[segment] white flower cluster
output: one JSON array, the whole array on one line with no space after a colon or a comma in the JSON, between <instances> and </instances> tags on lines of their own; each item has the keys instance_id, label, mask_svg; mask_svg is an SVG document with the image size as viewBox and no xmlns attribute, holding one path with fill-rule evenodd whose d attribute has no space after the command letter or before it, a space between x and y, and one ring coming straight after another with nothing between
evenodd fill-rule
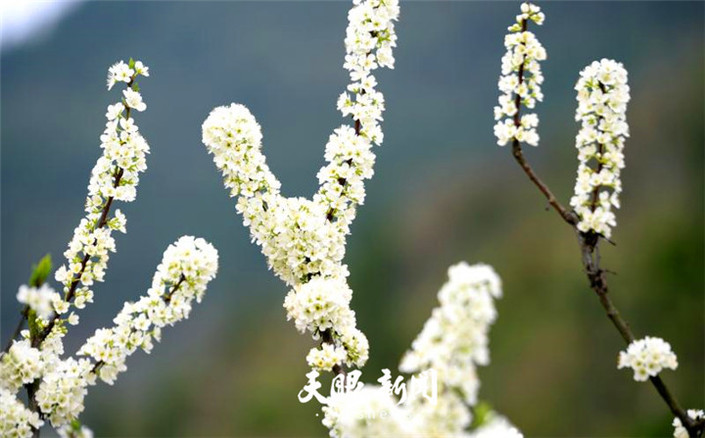
<instances>
[{"instance_id":1,"label":"white flower cluster","mask_svg":"<svg viewBox=\"0 0 705 438\"><path fill-rule=\"evenodd\" d=\"M603 59L594 62L583 70L576 85L578 106L575 117L576 121L580 121L581 127L576 137L576 146L580 162L575 187L575 193L571 200L571 205L580 218L578 229L583 232L593 231L610 239L612 227L616 226L616 219L611 207L620 208L619 195L622 190L620 171L625 166L623 150L625 138L629 136L629 130L626 120L626 110L630 97L627 81L627 73L622 64L612 60Z\"/></svg>"},{"instance_id":2,"label":"white flower cluster","mask_svg":"<svg viewBox=\"0 0 705 438\"><path fill-rule=\"evenodd\" d=\"M306 358L307 363L312 369L324 371L330 371L334 366L342 363L348 360L348 354L344 348L335 346L331 344L324 343L320 349L316 348L312 348Z\"/></svg>"},{"instance_id":3,"label":"white flower cluster","mask_svg":"<svg viewBox=\"0 0 705 438\"><path fill-rule=\"evenodd\" d=\"M402 404L379 387L366 385L359 391L333 394L328 405L323 407L324 416L323 424L328 427L332 438L350 438L374 436L393 436L522 437L521 433L502 417L495 414L487 425L470 433L466 431L472 420L471 406L476 405L479 383L476 372L476 365L485 365L489 362L488 343L488 329L497 316L493 300L502 296L501 280L490 266L480 264L471 266L464 261L449 268L449 280L439 291L440 307L434 309L424 328L402 360L400 371L408 373L421 373L433 370L438 378L437 399L432 403L425 393L432 390L424 379L411 379L408 389L409 399Z\"/></svg>"},{"instance_id":4,"label":"white flower cluster","mask_svg":"<svg viewBox=\"0 0 705 438\"><path fill-rule=\"evenodd\" d=\"M218 254L215 248L203 239L190 236L184 236L168 247L164 253L162 261L158 267L147 295L142 297L135 303L127 302L114 320L115 326L108 329L98 329L79 351L79 355L89 356L96 361L95 372L106 383L113 384L119 372L126 370L125 361L139 347L149 353L153 346L153 339L160 340L162 328L187 318L191 310L193 299L200 303L208 283L215 277L218 267Z\"/></svg>"},{"instance_id":5,"label":"white flower cluster","mask_svg":"<svg viewBox=\"0 0 705 438\"><path fill-rule=\"evenodd\" d=\"M69 424L57 429L57 432L60 438L93 438L94 436L92 430L85 426L81 425L77 425Z\"/></svg>"},{"instance_id":6,"label":"white flower cluster","mask_svg":"<svg viewBox=\"0 0 705 438\"><path fill-rule=\"evenodd\" d=\"M664 368L676 369L678 364L676 355L672 352L670 344L662 339L648 336L643 339L637 340L630 343L626 351L620 352L618 362L618 368L632 368L634 371L634 380L639 381L645 381L650 377L656 376Z\"/></svg>"},{"instance_id":7,"label":"white flower cluster","mask_svg":"<svg viewBox=\"0 0 705 438\"><path fill-rule=\"evenodd\" d=\"M475 370L477 365L485 365L489 364L488 335L489 327L495 321L497 314L493 300L502 294L500 278L490 266L481 264L471 266L464 261L449 268L449 281L445 283L439 292L440 307L433 310L431 318L425 323L424 328L412 344L412 349L405 354L400 366L401 371L411 373L431 368L436 370L445 387L452 388L461 394L465 402L473 406L476 402L479 385Z\"/></svg>"},{"instance_id":8,"label":"white flower cluster","mask_svg":"<svg viewBox=\"0 0 705 438\"><path fill-rule=\"evenodd\" d=\"M539 139L537 128L539 120L537 115L533 113L520 115L520 106L523 105L530 109L534 108L537 101L543 101L543 95L540 87L544 80L539 63L547 58L546 51L533 33L526 30L529 20L541 26L545 17L538 6L526 2L521 5L521 14L517 15L515 24L507 28L510 32L505 38L505 46L507 50L502 59L502 71L498 84L499 89L502 93L499 98L499 105L494 107L494 116L497 121L494 127L494 133L497 138L498 145L503 146L514 140L537 146Z\"/></svg>"},{"instance_id":9,"label":"white flower cluster","mask_svg":"<svg viewBox=\"0 0 705 438\"><path fill-rule=\"evenodd\" d=\"M45 359L39 349L31 347L29 340L23 340L14 342L6 354L4 354L0 360L0 388L14 392L17 392L22 385L31 383L42 376L45 365Z\"/></svg>"},{"instance_id":10,"label":"white flower cluster","mask_svg":"<svg viewBox=\"0 0 705 438\"><path fill-rule=\"evenodd\" d=\"M55 312L65 311L65 305L60 295L53 290L50 286L44 284L38 288L32 287L25 285L20 286L16 297L19 302L28 305L30 309L36 312L36 316L45 322L48 322Z\"/></svg>"},{"instance_id":11,"label":"white flower cluster","mask_svg":"<svg viewBox=\"0 0 705 438\"><path fill-rule=\"evenodd\" d=\"M215 108L204 122L202 140L223 175L225 185L232 197L239 196L237 210L243 217L244 224L250 228L252 239L261 247L269 266L285 283L293 288L285 304L289 319L294 319L299 330L312 332L316 338L328 329L336 348L309 352L309 363L317 367L326 367L336 358L342 357L339 347L346 349L346 363L361 366L367 359L368 344L363 334L355 328L354 314L349 307L351 293L346 283L348 268L342 263L345 253L345 237L355 216L355 207L365 202L364 180L372 177L375 156L371 149L373 144L381 144L383 136L380 124L384 107L384 96L375 89L377 82L371 72L379 67L394 67L392 50L396 45L394 22L399 16L398 0L354 0L345 37L346 54L344 68L349 71L351 82L338 100L338 108L344 116L352 116L356 127L340 126L331 135L325 149L326 164L318 173L320 188L313 200L283 197L280 193L280 183L270 170L262 151L262 136L260 126L246 107L236 104ZM309 308L314 302L325 307Z\"/></svg>"},{"instance_id":12,"label":"white flower cluster","mask_svg":"<svg viewBox=\"0 0 705 438\"><path fill-rule=\"evenodd\" d=\"M143 111L146 107L138 91L133 88L138 75L148 76L148 68L138 61L128 65L121 61L109 68L108 83L109 90L117 81L128 84L123 92L124 100L108 107L106 128L100 138L103 153L92 170L85 206L86 215L80 222L64 254L68 262L55 272L55 279L64 285L64 303L53 303L58 316L65 313L71 305L79 309L92 300L93 294L91 287L95 281L103 281L110 253L115 251L115 242L111 234L114 230L125 232L126 218L118 209L112 218L107 214L113 200L132 202L135 198L140 173L146 170L146 155L149 151L149 147L131 116L131 110Z\"/></svg>"},{"instance_id":13,"label":"white flower cluster","mask_svg":"<svg viewBox=\"0 0 705 438\"><path fill-rule=\"evenodd\" d=\"M162 328L188 317L194 300L200 302L205 292L207 284L214 278L218 268L218 254L214 247L202 239L185 235L168 247L157 269L148 293L135 303L126 303L114 320L116 326L108 329L99 329L79 350L78 355L91 357L79 359L58 357L63 352L62 335L53 333L41 344L41 350L30 346L29 340L15 341L10 349L0 362L0 384L2 389L15 392L24 384L39 382L35 398L40 410L51 422L53 426L75 436L85 435L91 432L85 428L75 431L66 428L84 409L84 399L89 385L95 384L97 377L112 385L119 372L126 370L125 361L138 347L148 352L152 349L153 339L160 340Z\"/></svg>"},{"instance_id":14,"label":"white flower cluster","mask_svg":"<svg viewBox=\"0 0 705 438\"><path fill-rule=\"evenodd\" d=\"M322 424L327 427L332 438L394 437L411 436L415 433L403 408L397 405L397 401L380 387L375 385L366 385L357 391L338 393L332 395L328 405L322 408L324 415Z\"/></svg>"},{"instance_id":15,"label":"white flower cluster","mask_svg":"<svg viewBox=\"0 0 705 438\"><path fill-rule=\"evenodd\" d=\"M120 61L110 67L108 72L107 85L108 90L111 90L114 85L118 82L131 83L136 75L141 75L147 77L149 76L149 68L140 61L136 61L130 65L122 61Z\"/></svg>"},{"instance_id":16,"label":"white flower cluster","mask_svg":"<svg viewBox=\"0 0 705 438\"><path fill-rule=\"evenodd\" d=\"M77 353L85 358L61 358L64 352L63 339L67 329L59 316L68 312L70 304L81 309L93 298L90 288L94 281L102 281L109 251L114 251L113 229L125 232L125 218L118 210L111 219L108 214L112 200L133 201L139 173L146 169L145 158L148 148L129 114L133 108L140 111L145 108L137 89L132 87L137 75L148 76L148 69L142 63L130 60L130 64L118 63L110 68L108 83L109 89L117 82L127 82L123 102L108 106L106 131L101 138L104 152L93 171L86 203L86 216L77 229L66 253L70 265L61 267L56 274L56 279L64 284L65 298L46 285L36 288L21 286L16 298L28 306L29 329L21 332L23 339L14 341L7 353L1 356L0 365L0 436L32 436L35 428L41 427L40 415L51 422L61 437L92 437L92 432L77 421L77 417L84 409L84 399L89 385L94 385L98 377L112 385L118 373L126 369L125 359L139 347L149 352L155 339L160 340L162 328L188 317L194 300L200 302L210 281L214 278L218 268L218 254L214 247L202 239L185 235L167 248L146 295L135 303L127 303L114 320L115 326L108 329L99 329ZM40 412L30 412L16 400L15 393L24 385L28 387L29 392ZM69 324L78 324L78 316L72 312L67 319Z\"/></svg>"},{"instance_id":17,"label":"white flower cluster","mask_svg":"<svg viewBox=\"0 0 705 438\"><path fill-rule=\"evenodd\" d=\"M355 312L350 309L350 301L352 297L352 291L348 286L345 280L341 278L330 278L314 277L310 281L298 285L286 295L284 304L288 319L293 319L297 328L300 332L310 331L316 340L326 330L330 331L332 336L340 342L341 346L323 345L321 349L313 348L307 356L307 362L314 368L321 370L329 370L336 364L344 362L349 365L362 366L366 362L369 352L369 344L363 333L356 328L356 321Z\"/></svg>"},{"instance_id":18,"label":"white flower cluster","mask_svg":"<svg viewBox=\"0 0 705 438\"><path fill-rule=\"evenodd\" d=\"M84 409L84 399L87 392L87 385L95 383L95 378L91 373L93 364L88 359L79 359L68 358L64 360L57 360L51 365L51 370L44 375L42 379L35 397L40 409L48 418L54 427L60 427L69 423L79 415Z\"/></svg>"},{"instance_id":19,"label":"white flower cluster","mask_svg":"<svg viewBox=\"0 0 705 438\"><path fill-rule=\"evenodd\" d=\"M673 420L672 424L674 428L674 438L689 438L690 436L686 428L682 424L681 420L677 417ZM686 414L693 420L697 421L705 419L705 412L702 410L689 409Z\"/></svg>"},{"instance_id":20,"label":"white flower cluster","mask_svg":"<svg viewBox=\"0 0 705 438\"><path fill-rule=\"evenodd\" d=\"M43 421L39 418L39 414L28 409L16 398L13 392L0 388L0 436L5 437L31 437L33 433L32 428L37 429L43 425Z\"/></svg>"},{"instance_id":21,"label":"white flower cluster","mask_svg":"<svg viewBox=\"0 0 705 438\"><path fill-rule=\"evenodd\" d=\"M522 438L523 434L504 417L497 415L492 415L488 422L484 424L470 434L468 438Z\"/></svg>"}]
</instances>

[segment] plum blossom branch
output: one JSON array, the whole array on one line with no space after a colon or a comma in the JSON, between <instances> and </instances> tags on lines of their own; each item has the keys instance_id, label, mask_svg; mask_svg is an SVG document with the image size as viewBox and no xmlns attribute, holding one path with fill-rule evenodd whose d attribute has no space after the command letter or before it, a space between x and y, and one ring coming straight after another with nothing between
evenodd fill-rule
<instances>
[{"instance_id":1,"label":"plum blossom branch","mask_svg":"<svg viewBox=\"0 0 705 438\"><path fill-rule=\"evenodd\" d=\"M605 269L600 267L599 243L601 238L609 241L611 228L617 224L610 207L619 207L618 193L622 191L618 172L624 167L623 145L629 133L625 114L629 95L626 70L619 63L609 60L596 61L581 72L581 76L576 86L579 104L575 119L582 122L582 127L576 139L580 162L574 197L570 200L574 210L566 209L533 170L524 157L521 146L522 141L537 146L538 134L522 135L522 129L538 126L538 120L526 123L520 113L525 94L518 88L524 81L524 66L533 65L537 56L532 57L530 50L521 49L507 55L503 60L502 75L507 72L505 59L511 59L514 70L518 72L513 88L507 89L505 76L500 79L500 91L505 93L500 100L501 107L495 107L495 117L512 116L511 122L499 122L495 129L500 146L512 140L512 152L516 161L558 214L577 234L583 267L591 288L596 294L609 319L629 346L628 351L646 350L640 354L661 358L670 347L641 347L642 343L654 338L636 341L627 322L621 315L609 296ZM658 374L662 367L659 361L653 360L649 369L635 366L635 376L647 377L675 416L679 427L685 429L690 437L701 437L705 428L705 419L698 415L691 416L683 409ZM535 41L526 30L529 20L541 24L543 17L538 7L525 2L515 24L508 30L523 33L519 40ZM620 367L644 362L620 360ZM678 366L673 355L673 361L665 361L665 366L672 368ZM515 41L517 37L508 35L508 41ZM513 102L505 96L513 94L515 98ZM534 102L528 101L525 106L532 108ZM625 357L629 353L621 353L620 358ZM660 339L654 345L663 345Z\"/></svg>"},{"instance_id":2,"label":"plum blossom branch","mask_svg":"<svg viewBox=\"0 0 705 438\"><path fill-rule=\"evenodd\" d=\"M323 424L328 427L332 438L382 436L414 437L421 436L451 436L520 438L522 434L505 419L495 414L479 427L469 432L480 384L475 368L489 364L488 332L497 315L494 300L502 297L501 279L490 266L481 264L472 265L462 262L448 268L448 280L438 292L439 306L433 310L420 333L402 359L399 369L405 373L415 373L407 386L400 375L393 384L389 370L384 370L385 375L377 381L382 385L365 385L362 389L332 394L323 410L324 415Z\"/></svg>"},{"instance_id":3,"label":"plum blossom branch","mask_svg":"<svg viewBox=\"0 0 705 438\"><path fill-rule=\"evenodd\" d=\"M135 80L138 75L148 76L148 68L141 63L130 60L129 64L120 62L109 68L108 89L120 81L127 84L121 101L108 107L106 128L101 138L103 152L92 172L85 207L86 215L76 229L65 254L68 263L57 270L54 278L63 284L63 296L44 283L51 270L51 258L45 257L35 268L28 286L20 286L17 296L18 302L26 304L23 318L29 322L29 330L21 330L22 339L12 339L8 350L0 359L0 436L39 437L39 429L47 419L62 437L92 437L92 432L77 420L83 410L87 387L95 384L98 378L112 385L118 373L126 370L125 359L139 348L150 352L154 341L160 341L162 328L189 317L193 300L200 302L218 267L218 254L214 247L202 239L185 235L167 248L146 295L135 303L128 302L114 320L115 326L108 329L99 329L78 352L78 358L64 357L63 338L67 331L66 324L75 325L80 321L75 311L63 318L71 306L80 309L92 300L93 293L90 288L95 281L102 281L108 260L108 252L116 250L111 231L125 232L125 217L118 210L111 218L110 208L114 200L134 201L140 173L146 170L145 156L149 148L130 115L132 109L142 111L146 109ZM18 401L16 394L23 386L27 392L27 408Z\"/></svg>"},{"instance_id":4,"label":"plum blossom branch","mask_svg":"<svg viewBox=\"0 0 705 438\"><path fill-rule=\"evenodd\" d=\"M349 71L350 82L336 103L343 116L351 116L355 126L342 125L333 131L325 148L326 165L317 173L320 187L312 200L301 198L287 198L280 194L280 183L270 170L261 151L262 134L259 125L246 107L236 104L215 108L203 124L203 142L223 175L225 185L233 197L238 197L237 209L250 229L252 240L260 246L270 268L291 288L284 302L288 319L293 319L299 332L310 332L314 340L322 340L322 345L311 350L306 359L312 368L344 373L344 365L360 367L367 361L369 345L365 336L356 326L355 312L350 309L352 292L347 283L348 269L343 263L346 239L358 205L362 205L365 197L364 181L372 177L375 157L371 146L382 143L383 136L380 124L384 107L384 97L376 88L377 82L372 71L380 67L394 68L392 49L397 45L394 24L399 14L398 0L355 0L349 13L345 41L346 52L344 68Z\"/></svg>"}]
</instances>

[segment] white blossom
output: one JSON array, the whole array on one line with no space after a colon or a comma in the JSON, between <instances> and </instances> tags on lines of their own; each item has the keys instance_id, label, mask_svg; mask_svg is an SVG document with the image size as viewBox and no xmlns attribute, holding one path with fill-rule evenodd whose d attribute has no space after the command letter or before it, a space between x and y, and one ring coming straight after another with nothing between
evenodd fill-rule
<instances>
[{"instance_id":1,"label":"white blossom","mask_svg":"<svg viewBox=\"0 0 705 438\"><path fill-rule=\"evenodd\" d=\"M350 82L336 103L343 116L350 116L355 123L354 127L343 125L333 131L325 148L326 164L318 173L320 188L311 200L297 197L289 198L280 195L280 183L270 170L262 151L262 136L260 126L246 107L236 104L215 108L204 122L202 140L223 176L225 186L233 197L238 197L237 210L250 230L252 238L260 247L274 273L293 289L287 297L285 304L288 314L300 331L310 331L317 340L326 331L327 343L333 342L332 350L311 351L309 362L315 366L327 366L332 358L326 351L341 355L340 348L346 351L345 363L360 366L367 360L369 346L366 338L355 326L354 312L349 308L351 292L346 282L348 270L343 261L345 253L345 239L355 215L355 208L365 200L364 181L372 177L375 158L371 145L383 143L383 136L380 124L384 108L384 95L375 89L377 82L372 72L379 67L394 68L393 48L397 45L394 24L399 14L398 0L355 0L349 13L345 41L346 53L343 67L349 72Z\"/></svg>"},{"instance_id":2,"label":"white blossom","mask_svg":"<svg viewBox=\"0 0 705 438\"><path fill-rule=\"evenodd\" d=\"M412 349L406 353L400 365L400 371L411 373L431 368L436 370L440 379L445 386L453 388L461 394L465 402L471 405L476 404L479 385L475 370L477 365L485 365L489 364L488 335L489 327L495 320L497 315L493 300L501 296L501 283L499 277L490 266L480 264L471 266L464 261L449 268L449 280L441 289L438 294L440 306L433 310L431 318L425 323L424 328L412 344Z\"/></svg>"},{"instance_id":3,"label":"white blossom","mask_svg":"<svg viewBox=\"0 0 705 438\"><path fill-rule=\"evenodd\" d=\"M315 277L309 281L299 285L288 293L285 299L284 306L287 311L287 319L293 319L297 328L301 332L310 331L316 340L322 332L329 331L333 339L339 341L344 350L345 354L340 353L340 346L328 351L329 355L342 356L348 364L362 366L367 361L369 345L364 335L356 327L355 312L350 309L350 301L352 297L352 292L344 279ZM313 359L321 359L320 354L312 351L307 359L310 365Z\"/></svg>"},{"instance_id":4,"label":"white blossom","mask_svg":"<svg viewBox=\"0 0 705 438\"><path fill-rule=\"evenodd\" d=\"M582 124L576 138L579 163L574 195L571 200L571 205L580 218L578 229L582 232L594 232L609 239L616 220L613 208L620 208L619 195L622 190L620 173L625 164L623 151L625 139L629 136L629 130L626 120L626 110L630 97L627 82L627 73L622 64L612 60L603 59L594 62L583 70L576 85L578 106L575 118Z\"/></svg>"},{"instance_id":5,"label":"white blossom","mask_svg":"<svg viewBox=\"0 0 705 438\"><path fill-rule=\"evenodd\" d=\"M37 391L35 398L41 411L45 414L54 427L60 427L71 422L84 410L84 399L87 392L87 386L94 380L91 376L92 363L86 359L76 360L72 358L58 360L51 370L44 375Z\"/></svg>"},{"instance_id":6,"label":"white blossom","mask_svg":"<svg viewBox=\"0 0 705 438\"><path fill-rule=\"evenodd\" d=\"M2 355L0 362L0 388L15 392L23 385L30 383L39 378L44 371L45 363L41 353L38 349L31 347L29 340L22 340L20 341L14 341L7 353Z\"/></svg>"},{"instance_id":7,"label":"white blossom","mask_svg":"<svg viewBox=\"0 0 705 438\"><path fill-rule=\"evenodd\" d=\"M94 282L102 282L106 271L110 252L115 252L115 241L112 235L112 231L126 232L126 219L120 210L116 210L113 216L103 214L108 205L118 201L132 202L136 196L136 188L139 182L139 174L146 170L146 155L149 151L149 147L130 115L130 111L133 107L129 102L127 108L121 101L109 106L106 115L106 127L100 138L103 153L92 170L85 205L86 216L82 218L64 254L67 262L56 270L54 279L63 284L64 298L73 298L73 303L56 298L53 303L54 310L60 315L68 312L70 305L82 310L86 303L93 302L93 292L91 288ZM122 61L109 68L109 81L131 83L139 74ZM127 88L124 95L133 97L134 91ZM67 296L73 287L73 297ZM148 68L139 63L144 71Z\"/></svg>"},{"instance_id":8,"label":"white blossom","mask_svg":"<svg viewBox=\"0 0 705 438\"><path fill-rule=\"evenodd\" d=\"M543 101L541 86L543 78L539 62L547 58L546 51L533 33L526 30L529 20L541 26L545 17L538 6L526 2L521 5L521 14L516 17L516 23L508 28L510 33L506 35L504 44L507 50L502 59L502 71L498 83L498 87L501 93L497 105L494 109L494 115L496 122L494 130L498 145L503 146L515 140L524 143L534 146L538 145L539 137L537 132L538 118L534 113L519 115L521 105L533 110L537 101Z\"/></svg>"},{"instance_id":9,"label":"white blossom","mask_svg":"<svg viewBox=\"0 0 705 438\"><path fill-rule=\"evenodd\" d=\"M69 424L70 425L65 425L57 429L58 435L62 438L93 438L93 434L92 430L87 427L82 425L77 428Z\"/></svg>"},{"instance_id":10,"label":"white blossom","mask_svg":"<svg viewBox=\"0 0 705 438\"><path fill-rule=\"evenodd\" d=\"M329 371L336 365L344 362L347 358L347 353L344 347L337 347L331 344L325 343L319 348L312 348L306 358L308 365L313 369L324 371Z\"/></svg>"},{"instance_id":11,"label":"white blossom","mask_svg":"<svg viewBox=\"0 0 705 438\"><path fill-rule=\"evenodd\" d=\"M636 340L630 343L626 351L620 352L618 362L618 368L632 368L634 372L634 380L639 381L646 381L649 377L653 377L657 375L665 368L676 369L678 364L676 355L672 352L670 344L660 338L650 337L645 337L644 339Z\"/></svg>"},{"instance_id":12,"label":"white blossom","mask_svg":"<svg viewBox=\"0 0 705 438\"><path fill-rule=\"evenodd\" d=\"M38 429L44 424L40 419L38 413L32 411L24 406L16 397L12 392L0 387L0 436L5 437L19 437L28 438L33 436L33 432L32 428Z\"/></svg>"},{"instance_id":13,"label":"white blossom","mask_svg":"<svg viewBox=\"0 0 705 438\"><path fill-rule=\"evenodd\" d=\"M124 61L120 61L110 67L108 71L107 86L109 91L117 82L123 82L128 83L132 80L135 73Z\"/></svg>"},{"instance_id":14,"label":"white blossom","mask_svg":"<svg viewBox=\"0 0 705 438\"><path fill-rule=\"evenodd\" d=\"M16 298L28 307L29 330L21 330L22 340L15 340L7 352L0 357L0 436L32 436L31 427L41 427L41 419L48 419L61 437L92 437L92 432L76 420L83 410L88 386L95 384L98 377L108 383L113 383L118 373L126 369L125 359L138 348L151 352L154 340L160 341L162 328L189 317L194 299L199 303L218 268L218 254L214 247L202 239L185 235L167 248L146 295L134 303L128 302L114 320L115 327L99 329L77 353L84 358L64 357L63 338L69 325L78 325L80 316L70 308L82 309L93 297L92 284L103 280L109 253L116 251L112 231L126 232L126 218L119 209L109 216L109 206L116 200L134 201L140 173L146 169L145 155L150 150L130 114L132 109L141 110L146 107L136 91L129 88L124 91L125 101L108 106L106 128L101 138L103 152L92 172L85 207L86 215L77 227L65 253L67 263L56 270L55 279L64 285L64 297L55 292L46 284L38 288L21 286ZM124 82L131 86L137 75L148 76L148 68L140 62L130 61L130 65L120 62L111 67L109 74L109 88L117 82ZM40 412L33 413L25 409L13 396L23 384L35 387L34 401Z\"/></svg>"},{"instance_id":15,"label":"white blossom","mask_svg":"<svg viewBox=\"0 0 705 438\"><path fill-rule=\"evenodd\" d=\"M472 265L462 262L450 267L448 271L449 280L442 287L439 293L440 306L435 309L419 335L403 358L399 368L404 373L415 373L406 386L406 396L398 400L382 387L366 385L359 391L343 394L335 393L327 406L323 407L324 417L323 424L329 428L331 437L362 438L373 436L394 436L405 437L428 436L476 436L467 432L472 420L471 406L476 405L479 386L476 366L489 364L488 329L497 317L493 300L502 296L501 280L490 266L481 264ZM521 437L521 433L497 415L497 421L473 432L482 434L477 437L502 436L502 431L507 432L508 437ZM429 382L424 376L430 374L436 376ZM384 378L377 381L384 383Z\"/></svg>"},{"instance_id":16,"label":"white blossom","mask_svg":"<svg viewBox=\"0 0 705 438\"><path fill-rule=\"evenodd\" d=\"M674 428L674 438L689 438L690 436L686 428L682 424L681 420L677 417L673 420L672 424ZM705 419L705 412L702 410L689 409L687 412L688 417L696 421Z\"/></svg>"},{"instance_id":17,"label":"white blossom","mask_svg":"<svg viewBox=\"0 0 705 438\"><path fill-rule=\"evenodd\" d=\"M390 437L410 436L413 432L403 410L390 395L378 386L372 385L366 385L359 390L332 394L328 405L322 408L324 415L322 422L329 429L330 437L335 438Z\"/></svg>"},{"instance_id":18,"label":"white blossom","mask_svg":"<svg viewBox=\"0 0 705 438\"><path fill-rule=\"evenodd\" d=\"M215 248L203 239L190 236L184 236L167 248L152 281L152 285L147 294L134 303L127 302L120 313L113 320L116 325L108 329L98 329L79 350L78 355L90 356L96 363L94 372L106 383L113 384L118 373L126 370L125 360L139 348L149 353L153 346L153 340L160 340L162 328L189 317L193 300L200 302L206 290L207 284L214 278L218 268L218 254Z\"/></svg>"},{"instance_id":19,"label":"white blossom","mask_svg":"<svg viewBox=\"0 0 705 438\"><path fill-rule=\"evenodd\" d=\"M504 417L494 414L489 419L489 420L471 433L468 438L522 438L523 434Z\"/></svg>"},{"instance_id":20,"label":"white blossom","mask_svg":"<svg viewBox=\"0 0 705 438\"><path fill-rule=\"evenodd\" d=\"M134 109L140 112L146 110L146 105L143 101L140 93L130 88L126 88L123 92L124 97L126 106Z\"/></svg>"},{"instance_id":21,"label":"white blossom","mask_svg":"<svg viewBox=\"0 0 705 438\"><path fill-rule=\"evenodd\" d=\"M19 302L28 305L30 309L36 312L37 317L47 322L53 315L55 310L54 303L58 304L61 310L61 296L53 290L50 286L45 283L38 288L32 287L25 285L20 286L16 297Z\"/></svg>"}]
</instances>

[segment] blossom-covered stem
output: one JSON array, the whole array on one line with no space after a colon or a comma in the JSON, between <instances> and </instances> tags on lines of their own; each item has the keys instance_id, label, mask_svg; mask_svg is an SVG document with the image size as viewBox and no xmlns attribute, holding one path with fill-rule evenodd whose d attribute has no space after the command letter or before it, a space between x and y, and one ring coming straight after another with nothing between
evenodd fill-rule
<instances>
[{"instance_id":1,"label":"blossom-covered stem","mask_svg":"<svg viewBox=\"0 0 705 438\"><path fill-rule=\"evenodd\" d=\"M71 303L74 297L76 290L85 271L90 259L90 254L86 254L82 260L79 272L75 273L73 277L69 288L64 297L65 302ZM61 318L60 314L56 313L43 330L36 337L32 337L31 342L33 347L38 347L51 332L57 320ZM106 226L111 207L115 196L109 196L102 210L95 229L100 229ZM113 188L119 187L120 182L124 174L124 169L116 165L113 174ZM125 104L125 120L130 120L131 112L131 107ZM126 85L126 89L130 89L139 73L135 73ZM95 239L93 244L97 243L97 239Z\"/></svg>"},{"instance_id":2,"label":"blossom-covered stem","mask_svg":"<svg viewBox=\"0 0 705 438\"><path fill-rule=\"evenodd\" d=\"M583 266L592 290L596 293L605 312L627 344L631 343L635 339L626 321L621 315L608 295L609 291L604 269L600 268L600 262L598 245L600 236L593 232L585 233L580 232L577 228L578 219L573 211L566 210L555 197L547 185L541 180L528 163L522 153L520 142L513 140L513 155L529 178L545 196L550 204L556 211L577 233L582 256ZM672 413L681 420L691 437L702 437L705 430L705 421L696 421L689 417L672 394L659 375L649 379L661 397L669 407Z\"/></svg>"},{"instance_id":3,"label":"blossom-covered stem","mask_svg":"<svg viewBox=\"0 0 705 438\"><path fill-rule=\"evenodd\" d=\"M335 346L335 342L330 329L326 329L321 334L321 338L323 343ZM341 374L345 377L347 374L344 364L338 363L333 366L332 371L336 376ZM362 126L360 120L353 118L354 122L354 131L356 136L360 136ZM334 218L334 210L329 210L326 215L327 222L332 222ZM338 184L344 187L348 182L344 179L339 179ZM350 167L352 164L352 158L346 162ZM370 52L366 53L369 57ZM363 92L360 94L364 94L364 90Z\"/></svg>"},{"instance_id":4,"label":"blossom-covered stem","mask_svg":"<svg viewBox=\"0 0 705 438\"><path fill-rule=\"evenodd\" d=\"M163 302L167 305L169 304L174 293L178 291L181 286L186 279L185 275L181 273L179 280L163 298ZM101 367L105 365L105 362L102 360L98 360L95 364L91 370L91 374L97 374Z\"/></svg>"},{"instance_id":5,"label":"blossom-covered stem","mask_svg":"<svg viewBox=\"0 0 705 438\"><path fill-rule=\"evenodd\" d=\"M522 168L529 178L539 189L547 199L549 203L560 215L565 221L572 225L576 224L578 219L575 215L564 207L557 199L546 185L540 180L524 157L520 141L515 137L512 143L512 152L515 159ZM514 124L516 128L521 128L521 104L522 98L520 94L516 93L514 102L516 109L513 119ZM524 63L522 62L517 73L519 86L524 83ZM527 28L528 20L525 18L521 20L521 32L526 32Z\"/></svg>"},{"instance_id":6,"label":"blossom-covered stem","mask_svg":"<svg viewBox=\"0 0 705 438\"><path fill-rule=\"evenodd\" d=\"M583 233L577 229L577 218L574 212L565 209L552 193L548 187L536 174L523 156L520 143L514 139L513 146L513 154L516 160L532 182L536 185L556 211L577 233L582 256L582 263L591 288L596 294L608 317L628 345L635 339L627 322L621 315L608 295L609 291L604 269L600 268L599 248L599 236L593 232ZM702 437L705 430L705 421L697 422L688 416L659 376L649 378L656 390L669 407L672 413L681 420L691 437Z\"/></svg>"},{"instance_id":7,"label":"blossom-covered stem","mask_svg":"<svg viewBox=\"0 0 705 438\"><path fill-rule=\"evenodd\" d=\"M321 334L321 338L323 342L331 345L335 346L335 343L331 333L331 329L325 329ZM332 369L332 371L336 376L342 374L343 376L347 375L344 364L335 364Z\"/></svg>"}]
</instances>

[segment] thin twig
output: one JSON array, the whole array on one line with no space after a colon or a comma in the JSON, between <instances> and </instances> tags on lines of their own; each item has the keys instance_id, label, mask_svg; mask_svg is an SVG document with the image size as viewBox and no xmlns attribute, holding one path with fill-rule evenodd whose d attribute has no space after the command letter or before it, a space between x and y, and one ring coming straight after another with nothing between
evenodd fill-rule
<instances>
[{"instance_id":1,"label":"thin twig","mask_svg":"<svg viewBox=\"0 0 705 438\"><path fill-rule=\"evenodd\" d=\"M29 311L29 307L30 306L26 305L21 312L21 316L12 335L8 341L2 353L4 354L8 352L12 345L14 340L18 337L21 332L24 326L24 322L26 319Z\"/></svg>"},{"instance_id":2,"label":"thin twig","mask_svg":"<svg viewBox=\"0 0 705 438\"><path fill-rule=\"evenodd\" d=\"M547 199L549 203L564 221L577 233L583 267L590 284L590 288L595 292L608 317L628 345L635 339L627 322L621 315L608 294L609 290L605 274L607 271L600 267L599 245L600 239L605 237L593 232L582 233L577 227L578 217L574 211L566 209L557 199L549 188L538 176L526 160L521 149L521 143L515 138L512 145L512 153L515 159L531 181ZM705 420L696 421L687 415L659 375L649 378L652 384L671 411L681 422L688 432L689 436L695 438L702 437L705 430ZM514 123L516 127L520 127L520 110L521 98L517 93L515 101L517 111L514 115ZM524 69L522 64L519 70L518 81L520 85L523 81ZM522 31L526 30L526 20L522 20Z\"/></svg>"}]
</instances>

